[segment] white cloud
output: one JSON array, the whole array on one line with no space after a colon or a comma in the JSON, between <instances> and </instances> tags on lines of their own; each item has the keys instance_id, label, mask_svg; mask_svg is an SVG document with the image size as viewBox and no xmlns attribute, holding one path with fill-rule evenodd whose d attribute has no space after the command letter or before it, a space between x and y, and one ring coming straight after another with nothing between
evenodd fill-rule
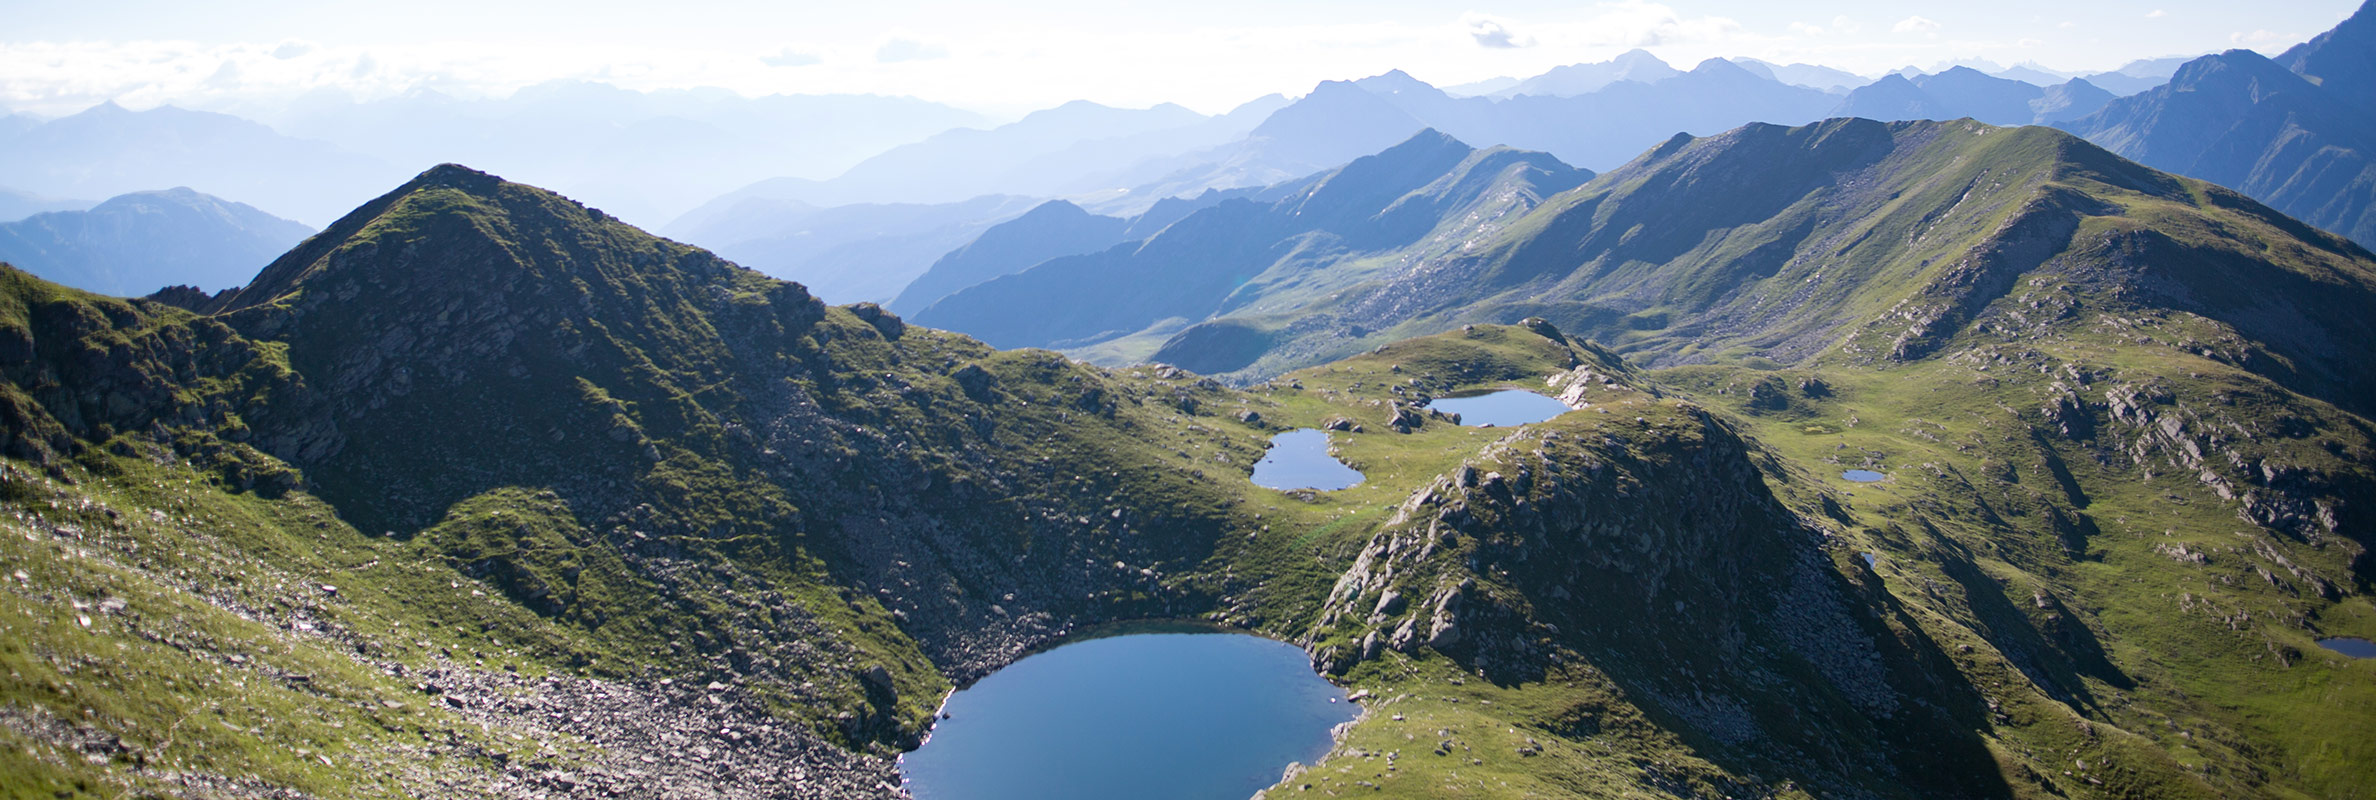
<instances>
[{"instance_id":1,"label":"white cloud","mask_svg":"<svg viewBox=\"0 0 2376 800\"><path fill-rule=\"evenodd\" d=\"M1911 16L1896 23L1892 28L1893 33L1904 34L1908 33L1935 34L1942 28L1941 24L1933 20L1920 16Z\"/></svg>"},{"instance_id":2,"label":"white cloud","mask_svg":"<svg viewBox=\"0 0 2376 800\"><path fill-rule=\"evenodd\" d=\"M876 61L886 63L935 60L945 58L950 54L944 45L902 37L895 37L888 40L878 48L875 54Z\"/></svg>"},{"instance_id":3,"label":"white cloud","mask_svg":"<svg viewBox=\"0 0 2376 800\"><path fill-rule=\"evenodd\" d=\"M790 47L786 47L778 52L760 57L761 62L772 67L794 67L821 64L824 58L813 51Z\"/></svg>"},{"instance_id":4,"label":"white cloud","mask_svg":"<svg viewBox=\"0 0 2376 800\"><path fill-rule=\"evenodd\" d=\"M2016 47L2024 49L2033 49L2041 47L2045 44L2042 40L2034 38L2021 38L2014 43Z\"/></svg>"},{"instance_id":5,"label":"white cloud","mask_svg":"<svg viewBox=\"0 0 2376 800\"><path fill-rule=\"evenodd\" d=\"M293 40L284 40L271 51L272 58L286 60L306 55L317 49L313 43Z\"/></svg>"},{"instance_id":6,"label":"white cloud","mask_svg":"<svg viewBox=\"0 0 2376 800\"><path fill-rule=\"evenodd\" d=\"M1862 26L1852 18L1843 15L1833 17L1830 27L1835 32L1846 35L1851 35L1861 32Z\"/></svg>"},{"instance_id":7,"label":"white cloud","mask_svg":"<svg viewBox=\"0 0 2376 800\"><path fill-rule=\"evenodd\" d=\"M1828 32L1823 27L1804 22L1792 22L1787 27L1792 33L1804 36L1824 36Z\"/></svg>"},{"instance_id":8,"label":"white cloud","mask_svg":"<svg viewBox=\"0 0 2376 800\"><path fill-rule=\"evenodd\" d=\"M2165 10L2156 8L2144 16L2149 19L2158 19L2166 16Z\"/></svg>"},{"instance_id":9,"label":"white cloud","mask_svg":"<svg viewBox=\"0 0 2376 800\"><path fill-rule=\"evenodd\" d=\"M1513 31L1504 20L1483 15L1469 14L1462 17L1469 34L1477 44L1483 47L1497 49L1511 49L1531 47L1537 43L1533 37Z\"/></svg>"}]
</instances>

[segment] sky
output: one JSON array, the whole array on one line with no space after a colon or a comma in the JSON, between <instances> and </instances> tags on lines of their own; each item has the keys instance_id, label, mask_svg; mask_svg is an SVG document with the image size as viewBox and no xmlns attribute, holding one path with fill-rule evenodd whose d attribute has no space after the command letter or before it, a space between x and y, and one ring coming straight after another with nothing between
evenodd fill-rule
<instances>
[{"instance_id":1,"label":"sky","mask_svg":"<svg viewBox=\"0 0 2376 800\"><path fill-rule=\"evenodd\" d=\"M200 109L250 106L326 90L368 100L426 88L466 97L500 96L546 80L592 80L640 90L715 86L746 95L864 93L913 96L1006 117L1080 98L1127 108L1172 101L1211 114L1272 92L1298 96L1322 80L1359 78L1397 68L1438 86L1540 73L1554 66L1603 60L1640 47L1683 69L1712 56L1823 64L1867 75L1964 59L2036 63L2065 72L2100 72L2136 59L2250 48L2272 55L2333 26L2355 10L2359 0L1999 0L1941 3L1852 0L1780 3L1763 0L1428 2L1420 0L1208 0L1160 3L1065 0L874 2L652 0L423 0L353 3L336 0L0 0L0 109L57 117L109 99L136 109L167 103Z\"/></svg>"}]
</instances>

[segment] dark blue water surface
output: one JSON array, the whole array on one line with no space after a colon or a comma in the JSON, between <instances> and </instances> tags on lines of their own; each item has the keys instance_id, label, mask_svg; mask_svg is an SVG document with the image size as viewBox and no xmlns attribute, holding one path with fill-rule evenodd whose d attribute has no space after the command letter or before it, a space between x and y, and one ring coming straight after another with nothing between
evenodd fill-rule
<instances>
[{"instance_id":1,"label":"dark blue water surface","mask_svg":"<svg viewBox=\"0 0 2376 800\"><path fill-rule=\"evenodd\" d=\"M1507 389L1476 396L1440 398L1431 402L1429 407L1448 414L1460 414L1462 425L1504 427L1544 421L1572 410L1561 401L1535 392L1515 389Z\"/></svg>"},{"instance_id":2,"label":"dark blue water surface","mask_svg":"<svg viewBox=\"0 0 2376 800\"><path fill-rule=\"evenodd\" d=\"M1099 800L1114 798L1157 800L1242 800L1276 782L1289 762L1314 762L1331 747L1330 729L1359 713L1338 688L1315 675L1303 650L1274 640L1229 633L1164 633L1117 636L1077 642L1029 656L952 695L943 708L951 717L940 721L926 744L900 759L908 787L919 800Z\"/></svg>"},{"instance_id":3,"label":"dark blue water surface","mask_svg":"<svg viewBox=\"0 0 2376 800\"><path fill-rule=\"evenodd\" d=\"M1328 433L1318 429L1305 428L1276 435L1270 441L1270 448L1263 459L1255 465L1251 478L1256 485L1283 490L1307 488L1322 490L1342 489L1361 483L1365 476L1328 454Z\"/></svg>"},{"instance_id":4,"label":"dark blue water surface","mask_svg":"<svg viewBox=\"0 0 2376 800\"><path fill-rule=\"evenodd\" d=\"M1851 469L1843 472L1842 477L1849 481L1869 483L1883 480L1886 476L1882 473L1875 471L1859 469Z\"/></svg>"},{"instance_id":5,"label":"dark blue water surface","mask_svg":"<svg viewBox=\"0 0 2376 800\"><path fill-rule=\"evenodd\" d=\"M2318 644L2324 648L2354 658L2376 658L2376 642L2355 637L2333 637L2318 640Z\"/></svg>"}]
</instances>

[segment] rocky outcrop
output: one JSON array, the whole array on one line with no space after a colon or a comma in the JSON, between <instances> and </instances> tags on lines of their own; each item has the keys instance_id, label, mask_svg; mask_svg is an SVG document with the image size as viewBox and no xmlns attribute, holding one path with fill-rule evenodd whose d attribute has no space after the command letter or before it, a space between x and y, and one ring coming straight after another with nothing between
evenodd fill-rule
<instances>
[{"instance_id":1,"label":"rocky outcrop","mask_svg":"<svg viewBox=\"0 0 2376 800\"><path fill-rule=\"evenodd\" d=\"M1881 741L1947 722L1943 704L1964 705L1923 645L1887 635L1869 599L1833 566L1823 531L1782 508L1769 494L1745 444L1725 424L1692 406L1666 401L1638 407L1639 419L1576 415L1521 429L1411 494L1340 575L1307 642L1317 668L1342 674L1369 660L1439 655L1499 683L1539 681L1558 664L1589 663L1711 741L1795 763L1829 763L1847 771L1885 774L1925 756L1908 749L1847 747L1801 735L1810 717L1822 717L1824 730L1853 730ZM1984 755L1957 744L1956 769L1985 770ZM1776 714L1769 704L1784 696L1794 711Z\"/></svg>"}]
</instances>

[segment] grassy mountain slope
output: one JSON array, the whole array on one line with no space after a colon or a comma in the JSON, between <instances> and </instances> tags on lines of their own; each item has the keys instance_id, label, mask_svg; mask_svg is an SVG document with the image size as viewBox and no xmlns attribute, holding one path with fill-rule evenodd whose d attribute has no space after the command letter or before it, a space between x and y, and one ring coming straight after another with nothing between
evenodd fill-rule
<instances>
[{"instance_id":1,"label":"grassy mountain slope","mask_svg":"<svg viewBox=\"0 0 2376 800\"><path fill-rule=\"evenodd\" d=\"M1303 331L1272 334L1272 348L1236 375L1256 377L1402 336L1535 314L1655 365L1746 359L1793 364L1822 353L1900 359L1921 355L2028 276L2055 273L2105 291L2139 292L2134 301L2226 317L2252 327L2252 340L2280 350L2254 367L2335 402L2351 402L2350 349L2365 324L2352 309L2366 294L2364 249L2307 228L2225 189L2154 173L2052 129L1997 129L1975 123L1888 123L1836 120L1807 127L1749 126L1719 137L1676 139L1456 251L1404 254L1397 270L1329 286L1327 297L1282 293L1247 306L1305 304ZM1383 332L1358 340L1311 319L1367 320ZM1251 313L1235 318L1277 332ZM2271 291L2235 292L2274 279Z\"/></svg>"},{"instance_id":2,"label":"grassy mountain slope","mask_svg":"<svg viewBox=\"0 0 2376 800\"><path fill-rule=\"evenodd\" d=\"M1240 391L1168 366L1110 370L913 326L870 305L840 307L535 189L444 166L356 211L203 312L87 294L0 269L0 405L6 515L0 789L13 796L891 796L889 754L916 741L938 694L1074 631L1124 619L1197 619L1304 643L1318 667L1368 694L1367 713L1327 756L1268 792L1355 791L1382 796L2123 797L2352 796L2370 787L2371 668L2316 648L2317 635L2376 635L2367 536L2376 435L2348 399L2364 370L2313 352L2323 307L2210 302L2204 276L2300 277L2339 297L2371 275L2366 255L2232 196L2107 160L1992 169L1940 137L1964 135L2013 152L2092 152L2048 131L1850 126L1743 131L1765 147L1730 159L1715 142L1683 140L1637 165L1685 196L1761 165L1822 193L1832 166L1887 152L1948 171L1904 186L1916 249L1819 305L1829 324L1750 315L1788 338L1835 331L1798 359L1699 358L1647 325L1620 344L1663 362L1653 371L1538 319L1398 341ZM2069 192L2097 198L2067 237L2123 253L2166 238L2175 249L2117 272L2087 260L1986 293L2035 215L2069 215ZM1269 432L1322 425L1366 482L1338 492L1271 492L1244 479ZM1518 429L1463 427L1425 411L1428 397L1510 385L1556 393L1577 412ZM1517 238L1457 243L1496 293L1546 278ZM1609 210L1573 196L1529 222L1592 234ZM1922 235L1995 243L1941 264ZM1808 142L1844 145L1829 161L1789 167ZM1879 485L1841 482L1843 465L1886 471ZM1720 206L1684 222L1755 222ZM2254 258L2185 260L2251 245Z\"/></svg>"}]
</instances>

